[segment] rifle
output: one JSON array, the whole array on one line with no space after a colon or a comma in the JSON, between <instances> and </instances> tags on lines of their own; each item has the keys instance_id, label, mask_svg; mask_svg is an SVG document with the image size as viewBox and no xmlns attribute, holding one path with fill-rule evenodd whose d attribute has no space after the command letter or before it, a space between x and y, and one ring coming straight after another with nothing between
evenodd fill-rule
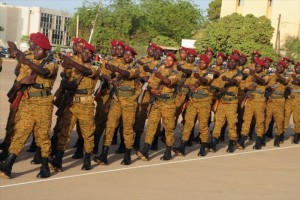
<instances>
[{"instance_id":1,"label":"rifle","mask_svg":"<svg viewBox=\"0 0 300 200\"><path fill-rule=\"evenodd\" d=\"M244 105L245 107L249 99L253 99L251 97L251 95L253 91L252 90L248 90L250 91L247 91L243 100L241 103L241 108L244 108ZM255 87L257 86L257 83L254 83L250 86Z\"/></svg>"},{"instance_id":2,"label":"rifle","mask_svg":"<svg viewBox=\"0 0 300 200\"><path fill-rule=\"evenodd\" d=\"M11 103L11 107L13 110L17 110L18 107L23 96L24 95L26 95L26 98L28 98L28 95L26 91L27 91L32 84L34 84L37 77L37 75L35 72L31 72L33 73L29 76L23 78L20 82L23 82L21 81L29 78L30 81L23 84L19 90L17 86L16 88L16 82L13 86L14 90L11 89L7 95L9 95L9 102ZM39 66L43 68L45 64L51 62L54 58L55 51L50 51L47 56L42 62Z\"/></svg>"},{"instance_id":3,"label":"rifle","mask_svg":"<svg viewBox=\"0 0 300 200\"><path fill-rule=\"evenodd\" d=\"M292 85L290 86L285 89L284 96L286 99L290 98L290 96L295 85Z\"/></svg>"},{"instance_id":4,"label":"rifle","mask_svg":"<svg viewBox=\"0 0 300 200\"><path fill-rule=\"evenodd\" d=\"M216 98L216 100L212 108L212 111L215 112L217 111L218 107L223 96L226 95L227 91L230 86L230 84L228 83L226 83L223 88L223 91L219 92L219 93Z\"/></svg>"},{"instance_id":5,"label":"rifle","mask_svg":"<svg viewBox=\"0 0 300 200\"><path fill-rule=\"evenodd\" d=\"M157 97L156 95L151 95L150 102L147 109L148 110L147 115L148 117L151 111L153 106L155 106L155 109L159 108L158 107L156 103ZM162 89L164 85L161 83L160 83L157 88L158 90L162 90Z\"/></svg>"},{"instance_id":6,"label":"rifle","mask_svg":"<svg viewBox=\"0 0 300 200\"><path fill-rule=\"evenodd\" d=\"M278 86L279 86L279 82L276 82L275 84L270 87L267 87L265 92L265 96L266 100L269 100L270 102L270 97Z\"/></svg>"},{"instance_id":7,"label":"rifle","mask_svg":"<svg viewBox=\"0 0 300 200\"><path fill-rule=\"evenodd\" d=\"M189 101L193 102L192 97L192 93L193 93L190 89L189 91L186 95L184 102L182 106L181 112L184 112L185 108L186 109L188 101L191 100Z\"/></svg>"},{"instance_id":8,"label":"rifle","mask_svg":"<svg viewBox=\"0 0 300 200\"><path fill-rule=\"evenodd\" d=\"M65 93L65 88L64 90L66 83L67 85L68 77L67 78L66 74L62 74L62 79L60 85L58 89L55 93L54 96L56 97L53 103L56 107L59 107L60 103L62 100Z\"/></svg>"},{"instance_id":9,"label":"rifle","mask_svg":"<svg viewBox=\"0 0 300 200\"><path fill-rule=\"evenodd\" d=\"M109 83L111 80L112 79L116 77L116 75L117 74L113 73L108 77L107 78L107 79L103 77L103 84L100 86L98 88L94 94L94 99L97 103L100 100L101 96L105 95L107 91L109 88Z\"/></svg>"}]
</instances>

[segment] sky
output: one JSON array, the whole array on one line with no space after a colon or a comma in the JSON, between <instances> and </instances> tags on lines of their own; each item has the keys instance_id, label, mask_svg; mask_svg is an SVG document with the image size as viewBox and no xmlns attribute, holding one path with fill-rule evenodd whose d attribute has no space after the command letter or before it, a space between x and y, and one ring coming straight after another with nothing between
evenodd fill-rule
<instances>
[{"instance_id":1,"label":"sky","mask_svg":"<svg viewBox=\"0 0 300 200\"><path fill-rule=\"evenodd\" d=\"M84 0L0 0L1 3L6 3L9 5L13 5L24 6L33 7L33 6L49 8L59 10L66 11L71 13L75 13L77 7L81 7ZM213 0L191 0L197 5L204 11L208 8L208 4ZM97 3L100 1L98 0L90 0L88 1ZM103 3L108 3L111 1L109 0L102 0Z\"/></svg>"}]
</instances>

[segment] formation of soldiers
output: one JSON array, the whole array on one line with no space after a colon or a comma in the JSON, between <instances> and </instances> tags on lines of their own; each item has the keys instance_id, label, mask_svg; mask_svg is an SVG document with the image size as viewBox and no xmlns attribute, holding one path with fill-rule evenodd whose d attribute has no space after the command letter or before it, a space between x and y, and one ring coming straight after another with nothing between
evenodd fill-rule
<instances>
[{"instance_id":1,"label":"formation of soldiers","mask_svg":"<svg viewBox=\"0 0 300 200\"><path fill-rule=\"evenodd\" d=\"M179 51L179 60L172 52L168 52L151 42L147 49L147 55L136 59L137 53L133 48L118 40L112 40L111 59L102 59L97 66L92 60L97 50L83 39L77 37L73 41L73 58L59 54L60 64L52 55L50 42L46 36L38 32L30 35L30 49L23 54L12 42L8 42L9 47L18 63L15 70L16 80L8 95L11 104L5 138L1 146L0 161L0 177L10 178L13 164L23 148L30 134L34 134L36 149L32 164L42 164L37 177L46 178L50 176L50 168L56 171L62 171L64 153L70 140L70 135L75 125L78 135L74 159L83 159L82 170L91 170L91 153L97 154L99 145L103 147L99 155L92 158L96 163L107 165L110 146L116 143L117 133L120 133L120 145L116 153L125 153L121 164L130 165L132 149L141 160L149 160L149 150L157 150L159 135L166 148L161 160L170 160L175 155L184 156L186 146L191 146L193 142L200 142L199 156L205 156L210 151L217 152L219 143L223 141L226 128L228 129L228 143L227 152L233 153L236 148L244 150L247 139L252 139L253 132L257 134L254 149L261 149L266 143L266 137L274 138L274 146L279 147L284 140L284 134L288 128L291 115L293 114L294 132L293 143L298 144L300 139L300 101L300 62L295 63L292 71L288 70L291 60L285 57L275 62L267 57L262 58L257 50L253 51L250 64L247 64L247 56L235 50L228 56L221 52L216 54L209 48L201 55L194 49L181 47ZM181 114L183 126L180 145L174 148L174 132ZM59 89L52 95L52 88L57 76L59 63L63 68ZM51 139L50 132L54 104L57 108L57 118ZM194 138L194 128L198 120L199 134ZM143 146L139 145L147 122ZM210 134L209 127L213 121L214 127ZM95 89L98 79L101 83L100 87ZM103 135L103 144L98 143ZM276 122L274 135L272 129Z\"/></svg>"}]
</instances>

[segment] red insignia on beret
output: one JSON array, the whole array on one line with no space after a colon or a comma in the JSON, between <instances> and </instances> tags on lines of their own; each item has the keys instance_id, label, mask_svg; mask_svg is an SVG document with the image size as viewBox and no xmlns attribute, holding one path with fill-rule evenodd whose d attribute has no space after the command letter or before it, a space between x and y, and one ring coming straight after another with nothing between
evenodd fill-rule
<instances>
[{"instance_id":1,"label":"red insignia on beret","mask_svg":"<svg viewBox=\"0 0 300 200\"><path fill-rule=\"evenodd\" d=\"M131 47L129 46L125 46L125 51L130 51L133 55L137 55L136 51Z\"/></svg>"},{"instance_id":2,"label":"red insignia on beret","mask_svg":"<svg viewBox=\"0 0 300 200\"><path fill-rule=\"evenodd\" d=\"M265 66L265 62L262 60L258 58L254 60L256 64L257 64L263 67Z\"/></svg>"}]
</instances>

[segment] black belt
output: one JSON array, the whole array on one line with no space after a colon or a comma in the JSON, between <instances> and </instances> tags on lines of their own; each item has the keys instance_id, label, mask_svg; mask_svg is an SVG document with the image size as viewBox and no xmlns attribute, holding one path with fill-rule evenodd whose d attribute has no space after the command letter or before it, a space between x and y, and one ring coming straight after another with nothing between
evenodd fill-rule
<instances>
[{"instance_id":1,"label":"black belt","mask_svg":"<svg viewBox=\"0 0 300 200\"><path fill-rule=\"evenodd\" d=\"M34 97L46 97L52 95L50 90L44 90L42 91L38 91L28 92L28 94L29 98Z\"/></svg>"},{"instance_id":2,"label":"black belt","mask_svg":"<svg viewBox=\"0 0 300 200\"><path fill-rule=\"evenodd\" d=\"M76 92L76 94L88 94L88 90L86 89L77 89Z\"/></svg>"},{"instance_id":3,"label":"black belt","mask_svg":"<svg viewBox=\"0 0 300 200\"><path fill-rule=\"evenodd\" d=\"M43 84L33 83L35 84L30 85L34 88L39 89L43 89L44 88Z\"/></svg>"}]
</instances>

